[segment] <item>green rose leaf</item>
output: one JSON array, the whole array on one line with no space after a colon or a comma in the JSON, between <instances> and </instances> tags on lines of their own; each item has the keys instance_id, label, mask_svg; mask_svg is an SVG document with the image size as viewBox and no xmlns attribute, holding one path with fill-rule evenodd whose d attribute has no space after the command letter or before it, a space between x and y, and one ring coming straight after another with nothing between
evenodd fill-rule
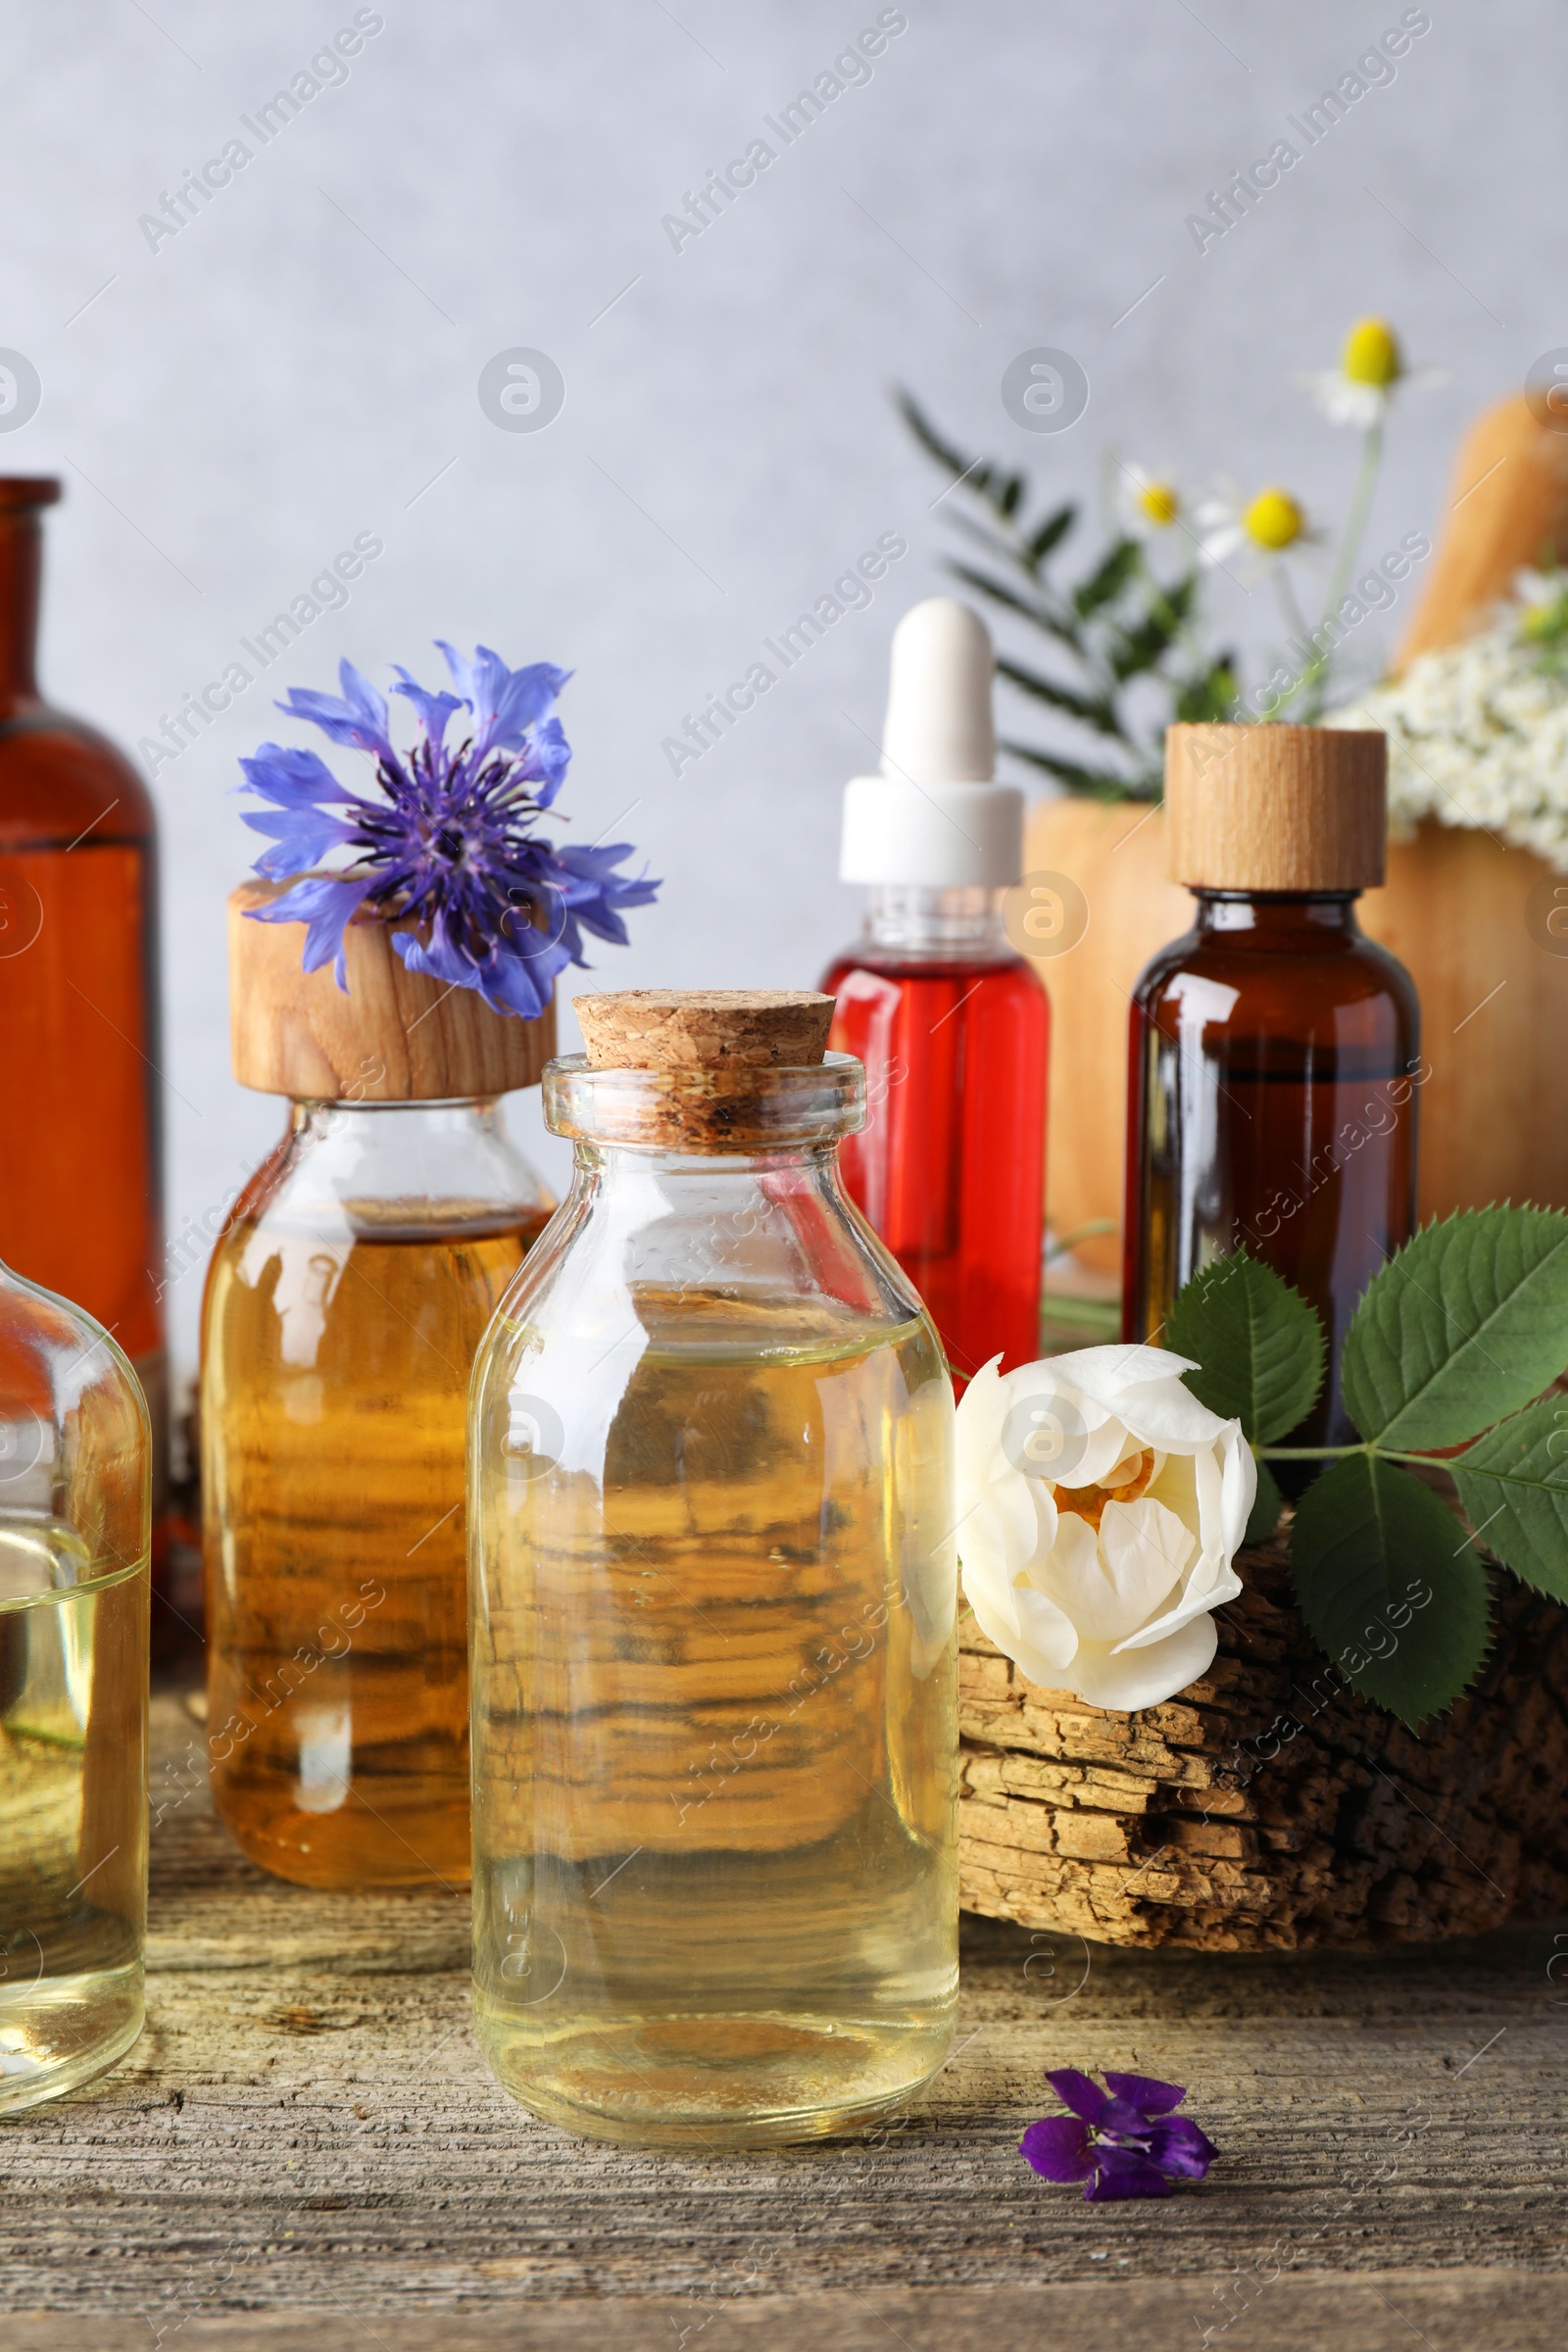
<instances>
[{"instance_id":1,"label":"green rose leaf","mask_svg":"<svg viewBox=\"0 0 1568 2352\"><path fill-rule=\"evenodd\" d=\"M1464 1507L1479 1538L1526 1582L1558 1600L1568 1602L1568 1398L1557 1396L1544 1399L1490 1430L1451 1464Z\"/></svg>"},{"instance_id":2,"label":"green rose leaf","mask_svg":"<svg viewBox=\"0 0 1568 2352\"><path fill-rule=\"evenodd\" d=\"M1176 1352L1196 1359L1199 1369L1186 1375L1186 1384L1204 1405L1224 1418L1239 1418L1246 1438L1254 1446L1276 1442L1297 1426L1310 1408L1321 1386L1325 1355L1325 1337L1316 1311L1273 1271L1243 1250L1200 1269L1183 1288L1167 1315L1162 1341Z\"/></svg>"},{"instance_id":3,"label":"green rose leaf","mask_svg":"<svg viewBox=\"0 0 1568 2352\"><path fill-rule=\"evenodd\" d=\"M1276 1481L1266 1461L1259 1459L1256 1464L1257 1480L1255 1498L1244 1536L1244 1544L1254 1544L1265 1542L1274 1532L1284 1507L1284 1500Z\"/></svg>"},{"instance_id":4,"label":"green rose leaf","mask_svg":"<svg viewBox=\"0 0 1568 2352\"><path fill-rule=\"evenodd\" d=\"M1423 1720L1447 1708L1476 1676L1489 1643L1489 1596L1486 1573L1471 1541L1436 1494L1406 1472L1366 1453L1341 1460L1311 1485L1298 1505L1292 1531L1292 1560L1298 1598L1308 1628L1354 1690L1417 1729Z\"/></svg>"},{"instance_id":5,"label":"green rose leaf","mask_svg":"<svg viewBox=\"0 0 1568 2352\"><path fill-rule=\"evenodd\" d=\"M1361 1435L1390 1448L1416 1450L1452 1446L1531 1402L1561 1371L1568 1356L1568 1215L1528 1207L1496 1206L1459 1213L1422 1229L1372 1281L1348 1333L1341 1361L1341 1388L1347 1407Z\"/></svg>"}]
</instances>

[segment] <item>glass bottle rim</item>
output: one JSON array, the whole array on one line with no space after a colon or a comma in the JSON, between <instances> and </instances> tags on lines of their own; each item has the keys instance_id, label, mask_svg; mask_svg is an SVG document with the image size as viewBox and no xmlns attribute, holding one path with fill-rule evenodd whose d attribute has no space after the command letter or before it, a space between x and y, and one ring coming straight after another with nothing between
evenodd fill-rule
<instances>
[{"instance_id":1,"label":"glass bottle rim","mask_svg":"<svg viewBox=\"0 0 1568 2352\"><path fill-rule=\"evenodd\" d=\"M1200 900L1233 904L1258 902L1267 905L1304 905L1320 903L1348 904L1365 895L1365 885L1350 885L1306 889L1246 888L1194 884L1186 886L1193 897Z\"/></svg>"},{"instance_id":2,"label":"glass bottle rim","mask_svg":"<svg viewBox=\"0 0 1568 2352\"><path fill-rule=\"evenodd\" d=\"M289 1094L279 1098L296 1110L336 1112L440 1111L492 1110L498 1108L503 1097L499 1094L473 1094L428 1097L400 1096L363 1097L338 1095Z\"/></svg>"},{"instance_id":3,"label":"glass bottle rim","mask_svg":"<svg viewBox=\"0 0 1568 2352\"><path fill-rule=\"evenodd\" d=\"M853 1055L828 1052L820 1064L724 1068L591 1068L585 1055L562 1056L547 1063L541 1088L545 1123L552 1133L579 1142L707 1157L755 1153L835 1144L864 1125L865 1081L862 1063Z\"/></svg>"}]
</instances>

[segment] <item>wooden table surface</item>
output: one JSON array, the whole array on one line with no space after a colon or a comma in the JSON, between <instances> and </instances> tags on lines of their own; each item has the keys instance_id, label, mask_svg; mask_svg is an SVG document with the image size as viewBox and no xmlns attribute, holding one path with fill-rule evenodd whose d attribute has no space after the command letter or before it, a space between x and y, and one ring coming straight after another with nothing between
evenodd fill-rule
<instances>
[{"instance_id":1,"label":"wooden table surface","mask_svg":"<svg viewBox=\"0 0 1568 2352\"><path fill-rule=\"evenodd\" d=\"M1475 1944L1358 1957L1238 1959L1132 1953L966 1921L962 2015L953 2058L925 2095L870 2140L722 2159L643 2155L577 2142L535 2122L504 2096L482 2066L467 2023L466 1901L442 1894L320 1895L274 1883L240 1858L211 1814L198 1703L176 1683L155 1698L154 1829L147 2030L124 2063L95 2085L0 2126L0 2340L9 2352L109 2352L153 2345L404 2351L535 2345L757 2352L1102 2347L1146 2339L1275 2352L1332 2344L1337 2352L1509 2352L1568 2335L1568 1930L1515 1930ZM1022 2125L1054 2104L1041 2078L1054 2065L1149 2071L1190 2085L1190 2107L1223 2152L1207 2182L1165 2200L1098 2206L1037 2180L1014 2152Z\"/></svg>"}]
</instances>

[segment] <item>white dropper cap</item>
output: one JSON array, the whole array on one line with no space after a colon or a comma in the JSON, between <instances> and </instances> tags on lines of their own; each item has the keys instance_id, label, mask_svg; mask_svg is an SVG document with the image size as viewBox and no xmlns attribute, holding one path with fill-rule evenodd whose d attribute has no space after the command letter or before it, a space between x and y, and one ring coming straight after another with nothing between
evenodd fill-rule
<instances>
[{"instance_id":1,"label":"white dropper cap","mask_svg":"<svg viewBox=\"0 0 1568 2352\"><path fill-rule=\"evenodd\" d=\"M993 646L985 623L974 610L956 599L927 599L906 612L894 633L881 774L853 778L845 792L840 876L845 882L933 887L1007 887L1021 879L1024 796L1019 789L993 782L996 746L992 716Z\"/></svg>"}]
</instances>

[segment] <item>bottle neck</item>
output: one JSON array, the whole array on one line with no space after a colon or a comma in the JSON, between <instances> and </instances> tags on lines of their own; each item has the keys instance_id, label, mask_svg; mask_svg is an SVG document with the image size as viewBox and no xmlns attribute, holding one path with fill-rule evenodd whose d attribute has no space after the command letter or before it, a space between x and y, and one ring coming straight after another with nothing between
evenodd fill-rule
<instances>
[{"instance_id":1,"label":"bottle neck","mask_svg":"<svg viewBox=\"0 0 1568 2352\"><path fill-rule=\"evenodd\" d=\"M652 1183L686 1182L708 1194L743 1193L765 1178L792 1185L830 1183L837 1166L838 1141L789 1145L769 1151L710 1152L665 1151L580 1139L574 1144L574 1166L578 1172L602 1185L630 1190Z\"/></svg>"},{"instance_id":2,"label":"bottle neck","mask_svg":"<svg viewBox=\"0 0 1568 2352\"><path fill-rule=\"evenodd\" d=\"M1361 939L1355 906L1358 892L1311 893L1250 893L1194 891L1198 910L1195 927L1199 935L1222 935L1239 942L1248 941L1264 951L1275 948L1296 951Z\"/></svg>"},{"instance_id":3,"label":"bottle neck","mask_svg":"<svg viewBox=\"0 0 1568 2352\"><path fill-rule=\"evenodd\" d=\"M493 1097L407 1101L290 1098L290 1130L324 1142L342 1134L356 1138L356 1148L397 1148L399 1140L423 1136L430 1139L487 1132L495 1128L499 1112L499 1098Z\"/></svg>"},{"instance_id":4,"label":"bottle neck","mask_svg":"<svg viewBox=\"0 0 1568 2352\"><path fill-rule=\"evenodd\" d=\"M42 563L42 528L36 514L24 508L7 510L0 506L0 715L39 704L34 665Z\"/></svg>"},{"instance_id":5,"label":"bottle neck","mask_svg":"<svg viewBox=\"0 0 1568 2352\"><path fill-rule=\"evenodd\" d=\"M942 888L896 884L876 884L868 892L862 939L864 946L883 952L950 957L957 955L988 960L1007 958L1011 954L1002 918L1003 892L978 886Z\"/></svg>"},{"instance_id":6,"label":"bottle neck","mask_svg":"<svg viewBox=\"0 0 1568 2352\"><path fill-rule=\"evenodd\" d=\"M374 1102L295 1100L290 1102L289 1129L283 1148L290 1197L300 1200L315 1197L363 1205L382 1203L460 1220L540 1203L544 1198L535 1176L508 1138L496 1098L449 1101Z\"/></svg>"}]
</instances>

